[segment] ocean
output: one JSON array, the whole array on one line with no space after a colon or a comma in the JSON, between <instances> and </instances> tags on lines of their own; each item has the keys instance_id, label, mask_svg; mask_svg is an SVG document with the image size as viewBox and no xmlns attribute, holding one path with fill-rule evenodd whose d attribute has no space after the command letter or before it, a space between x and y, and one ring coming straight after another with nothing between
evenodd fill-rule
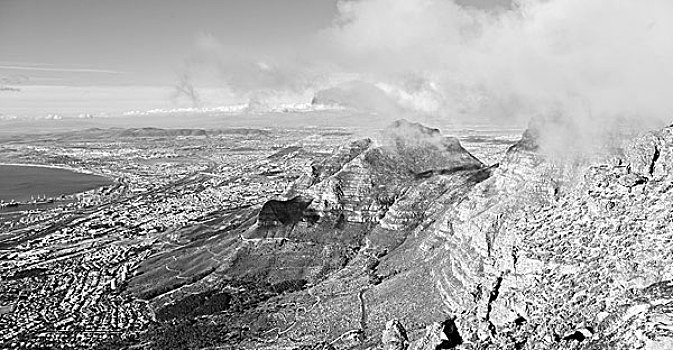
<instances>
[{"instance_id":1,"label":"ocean","mask_svg":"<svg viewBox=\"0 0 673 350\"><path fill-rule=\"evenodd\" d=\"M110 179L102 176L90 174L81 173L62 168L28 165L14 165L0 164L0 200L7 202L12 200L19 201L27 201L34 197L57 197L61 195L77 193L112 184Z\"/></svg>"}]
</instances>

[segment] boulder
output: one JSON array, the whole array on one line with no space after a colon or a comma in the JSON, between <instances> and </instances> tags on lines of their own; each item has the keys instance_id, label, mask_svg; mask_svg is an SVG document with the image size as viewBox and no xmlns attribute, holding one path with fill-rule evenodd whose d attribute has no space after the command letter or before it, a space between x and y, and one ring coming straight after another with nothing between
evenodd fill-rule
<instances>
[{"instance_id":1,"label":"boulder","mask_svg":"<svg viewBox=\"0 0 673 350\"><path fill-rule=\"evenodd\" d=\"M386 327L382 335L382 343L384 347L384 350L406 350L409 344L409 343L406 331L402 325L398 320L394 319L386 322Z\"/></svg>"},{"instance_id":2,"label":"boulder","mask_svg":"<svg viewBox=\"0 0 673 350\"><path fill-rule=\"evenodd\" d=\"M428 350L451 349L455 348L463 342L456 325L453 319L448 319L442 322L436 322L426 327L426 330L424 336L411 344L410 349L415 350Z\"/></svg>"}]
</instances>

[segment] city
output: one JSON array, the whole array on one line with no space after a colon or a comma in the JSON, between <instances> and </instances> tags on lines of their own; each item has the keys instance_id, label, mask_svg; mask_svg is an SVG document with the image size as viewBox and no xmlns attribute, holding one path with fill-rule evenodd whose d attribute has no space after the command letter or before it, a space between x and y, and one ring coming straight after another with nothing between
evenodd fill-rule
<instances>
[{"instance_id":1,"label":"city","mask_svg":"<svg viewBox=\"0 0 673 350\"><path fill-rule=\"evenodd\" d=\"M139 264L165 244L180 244L180 235L173 232L211 219L221 213L258 205L284 191L288 184L305 172L316 159L330 154L333 148L351 135L344 130L263 130L246 132L225 130L213 137L150 137L102 140L97 135L88 139L85 131L77 141L1 143L3 162L56 165L103 175L113 179L114 184L85 192L0 209L3 217L0 229L0 326L7 331L2 336L2 347L14 349L42 348L52 346L90 346L112 340L135 339L155 316L146 303L126 292L127 280L133 276Z\"/></svg>"}]
</instances>

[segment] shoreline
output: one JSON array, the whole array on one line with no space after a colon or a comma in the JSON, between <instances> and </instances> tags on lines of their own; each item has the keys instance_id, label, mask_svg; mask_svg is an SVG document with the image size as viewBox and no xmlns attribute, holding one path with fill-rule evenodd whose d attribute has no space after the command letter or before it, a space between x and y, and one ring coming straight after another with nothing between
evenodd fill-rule
<instances>
[{"instance_id":1,"label":"shoreline","mask_svg":"<svg viewBox=\"0 0 673 350\"><path fill-rule=\"evenodd\" d=\"M12 163L0 162L0 166L15 166L26 167L47 168L65 170L77 173L105 177L112 180L116 180L114 178L108 175L94 172L89 170L78 168L70 167L55 165L39 164L27 163Z\"/></svg>"},{"instance_id":2,"label":"shoreline","mask_svg":"<svg viewBox=\"0 0 673 350\"><path fill-rule=\"evenodd\" d=\"M114 176L97 173L85 169L56 165L26 163L4 162L0 162L0 168L5 167L9 172L12 167L19 172L40 173L53 171L54 176L63 177L77 176L82 177L88 177L88 180L80 180L95 185L95 187L87 186L82 187L74 184L67 184L57 192L46 190L43 194L49 194L49 198L54 198L65 195L73 195L85 192L93 189L116 184L117 180ZM13 181L8 179L9 182L0 187L6 186L10 193L14 193L14 196L7 194L10 196L2 200L7 204L13 202L23 206L31 204L29 196L21 191L15 192L11 190ZM43 185L36 185L38 189ZM5 205L0 208L5 209ZM17 170L21 168L25 170ZM55 175L59 173L63 175ZM46 170L39 170L41 168ZM70 190L75 189L75 191Z\"/></svg>"}]
</instances>

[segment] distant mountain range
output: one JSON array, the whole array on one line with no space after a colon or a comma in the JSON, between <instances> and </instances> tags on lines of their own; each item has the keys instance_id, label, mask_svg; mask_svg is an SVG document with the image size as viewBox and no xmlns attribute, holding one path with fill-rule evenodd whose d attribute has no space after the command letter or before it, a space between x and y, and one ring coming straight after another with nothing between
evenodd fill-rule
<instances>
[{"instance_id":1,"label":"distant mountain range","mask_svg":"<svg viewBox=\"0 0 673 350\"><path fill-rule=\"evenodd\" d=\"M232 134L243 135L266 135L270 132L260 129L241 128L219 129L200 129L196 128L192 129L181 128L171 129L147 127L143 128L113 128L105 129L93 128L79 131L56 133L54 137L64 140L86 138L116 139L123 138L160 137L200 137L222 135Z\"/></svg>"},{"instance_id":2,"label":"distant mountain range","mask_svg":"<svg viewBox=\"0 0 673 350\"><path fill-rule=\"evenodd\" d=\"M297 113L330 110L341 110L345 108L337 105L313 104L309 103L289 103L272 105L246 104L233 105L216 107L162 109L156 109L145 111L130 111L123 114L129 116L158 115L191 114L202 114L215 113L234 114L247 112L252 113L274 112L279 113L288 113L292 112Z\"/></svg>"}]
</instances>

